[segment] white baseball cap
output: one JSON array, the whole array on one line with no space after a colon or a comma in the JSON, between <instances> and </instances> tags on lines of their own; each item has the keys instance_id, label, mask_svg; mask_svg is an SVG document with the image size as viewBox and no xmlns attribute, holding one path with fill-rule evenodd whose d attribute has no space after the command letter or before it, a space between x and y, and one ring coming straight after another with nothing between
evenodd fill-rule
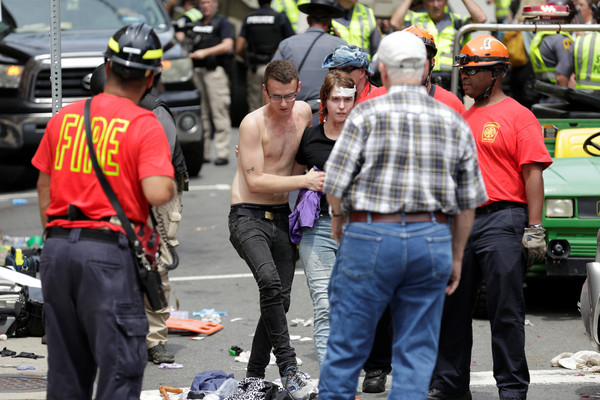
<instances>
[{"instance_id":1,"label":"white baseball cap","mask_svg":"<svg viewBox=\"0 0 600 400\"><path fill-rule=\"evenodd\" d=\"M427 58L426 49L422 39L412 33L403 31L396 31L384 37L381 41L378 50L373 59L375 64L382 62L387 67L402 68L408 68L415 69L423 67Z\"/></svg>"}]
</instances>

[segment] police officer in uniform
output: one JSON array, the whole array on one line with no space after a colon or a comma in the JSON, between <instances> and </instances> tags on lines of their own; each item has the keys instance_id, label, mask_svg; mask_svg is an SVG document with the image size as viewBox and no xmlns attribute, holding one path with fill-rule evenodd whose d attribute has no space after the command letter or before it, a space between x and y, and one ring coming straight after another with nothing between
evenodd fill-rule
<instances>
[{"instance_id":1,"label":"police officer in uniform","mask_svg":"<svg viewBox=\"0 0 600 400\"><path fill-rule=\"evenodd\" d=\"M568 70L569 60L569 51L573 42L571 35L567 32L543 32L541 31L536 33L531 42L530 49L530 57L536 80L540 80L558 84L556 85L567 87L570 74ZM564 23L570 23L577 13L576 7L572 0L548 0L545 4L558 5L567 5L569 8L569 14Z\"/></svg>"},{"instance_id":2,"label":"police officer in uniform","mask_svg":"<svg viewBox=\"0 0 600 400\"><path fill-rule=\"evenodd\" d=\"M180 12L177 15L177 23L183 25L180 27L184 27L186 23L194 23L198 21L202 18L202 12L198 8L198 0L184 0L180 8L175 10L175 12Z\"/></svg>"},{"instance_id":3,"label":"police officer in uniform","mask_svg":"<svg viewBox=\"0 0 600 400\"><path fill-rule=\"evenodd\" d=\"M442 86L445 90L450 90L450 83L453 63L452 56L452 49L455 35L457 30L461 27L469 23L482 23L486 22L487 18L486 14L474 0L461 0L470 15L469 17L464 17L458 14L447 12L448 0L423 0L423 5L426 11L422 13L414 13L412 23L426 30L433 36L437 49L437 53L435 57L435 65L432 74L432 83ZM394 13L390 21L393 28L397 30L405 29L405 18L414 0L403 0ZM465 41L470 40L466 37Z\"/></svg>"},{"instance_id":4,"label":"police officer in uniform","mask_svg":"<svg viewBox=\"0 0 600 400\"><path fill-rule=\"evenodd\" d=\"M144 297L130 244L120 225L113 222L116 212L90 166L86 136L82 131L85 99L66 106L50 120L32 163L40 172L37 185L42 225L46 228L46 238L41 258L46 333L48 349L48 399L91 399L96 385L95 398L99 400L117 399L138 400L142 389L143 374L147 361L145 338L148 331L148 324L144 308ZM169 147L163 128L155 115L137 105L144 94L152 86L155 75L161 68L162 51L159 39L151 27L142 23L133 23L118 30L109 41L105 56L107 60L107 78L104 92L92 98L90 113L97 158L127 217L138 229L143 227L149 216L149 205L160 206L171 200L176 193Z\"/></svg>"},{"instance_id":5,"label":"police officer in uniform","mask_svg":"<svg viewBox=\"0 0 600 400\"><path fill-rule=\"evenodd\" d=\"M600 36L598 32L589 32L582 35L577 36L574 43L569 50L568 65L565 69L565 73L569 76L574 72L575 84L575 89L583 89L600 90ZM600 20L600 10L597 5L592 3L591 8L593 15L592 23L598 23Z\"/></svg>"},{"instance_id":6,"label":"police officer in uniform","mask_svg":"<svg viewBox=\"0 0 600 400\"><path fill-rule=\"evenodd\" d=\"M320 67L326 56L333 52L335 48L346 43L345 41L336 36L330 34L332 18L342 15L341 10L335 6L332 0L313 0L298 6L303 13L307 14L309 27L306 32L292 36L282 41L272 60L285 59L292 62L298 68L301 85L301 89L297 96L298 100L306 101L310 105L313 112L313 125L317 125L320 121L317 113L319 109L320 90L324 79L328 71Z\"/></svg>"},{"instance_id":7,"label":"police officer in uniform","mask_svg":"<svg viewBox=\"0 0 600 400\"><path fill-rule=\"evenodd\" d=\"M283 13L287 16L295 33L298 32L298 25L299 11L297 3L297 0L271 0L271 8L278 12Z\"/></svg>"},{"instance_id":8,"label":"police officer in uniform","mask_svg":"<svg viewBox=\"0 0 600 400\"><path fill-rule=\"evenodd\" d=\"M245 58L247 69L247 95L250 113L263 105L263 94L262 87L265 68L272 58L279 44L282 40L295 34L289 20L285 14L274 11L269 5L271 0L259 0L259 9L245 17L236 44L236 54Z\"/></svg>"},{"instance_id":9,"label":"police officer in uniform","mask_svg":"<svg viewBox=\"0 0 600 400\"><path fill-rule=\"evenodd\" d=\"M183 42L188 38L191 43L190 57L194 64L194 79L202 97L202 117L205 139L204 161L210 160L211 148L211 135L214 126L214 142L216 154L215 165L220 166L228 164L229 160L229 146L231 130L231 123L229 109L231 101L229 80L225 68L228 57L233 54L234 46L234 35L232 26L225 16L217 12L218 6L218 0L200 0L199 7L203 15L201 19L196 22L186 21L188 17L184 16L178 23L177 39Z\"/></svg>"},{"instance_id":10,"label":"police officer in uniform","mask_svg":"<svg viewBox=\"0 0 600 400\"><path fill-rule=\"evenodd\" d=\"M342 16L333 20L332 23L335 33L350 45L355 45L363 49L369 54L369 58L376 53L378 47L381 40L381 33L378 26L372 9L364 5L357 2L357 0L339 0L338 6L343 12Z\"/></svg>"}]
</instances>

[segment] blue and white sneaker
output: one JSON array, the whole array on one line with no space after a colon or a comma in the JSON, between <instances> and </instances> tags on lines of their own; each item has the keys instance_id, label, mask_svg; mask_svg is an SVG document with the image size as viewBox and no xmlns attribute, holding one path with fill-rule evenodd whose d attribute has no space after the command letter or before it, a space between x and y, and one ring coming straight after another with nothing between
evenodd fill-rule
<instances>
[{"instance_id":1,"label":"blue and white sneaker","mask_svg":"<svg viewBox=\"0 0 600 400\"><path fill-rule=\"evenodd\" d=\"M281 380L283 388L285 389L293 400L309 400L316 399L318 393L318 389L306 379L308 377L294 366L289 366L286 370Z\"/></svg>"}]
</instances>

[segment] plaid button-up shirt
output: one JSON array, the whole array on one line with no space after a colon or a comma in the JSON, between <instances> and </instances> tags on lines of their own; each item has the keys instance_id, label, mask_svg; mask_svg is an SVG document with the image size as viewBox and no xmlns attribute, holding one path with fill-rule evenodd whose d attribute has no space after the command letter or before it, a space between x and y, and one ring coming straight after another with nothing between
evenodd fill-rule
<instances>
[{"instance_id":1,"label":"plaid button-up shirt","mask_svg":"<svg viewBox=\"0 0 600 400\"><path fill-rule=\"evenodd\" d=\"M345 211L367 211L381 213L440 211L449 215L457 215L461 210L474 208L488 200L478 164L475 143L469 126L458 113L428 96L423 86L409 85L393 85L387 94L357 105L350 114L326 164L326 176L323 191L343 200L343 206Z\"/></svg>"}]
</instances>

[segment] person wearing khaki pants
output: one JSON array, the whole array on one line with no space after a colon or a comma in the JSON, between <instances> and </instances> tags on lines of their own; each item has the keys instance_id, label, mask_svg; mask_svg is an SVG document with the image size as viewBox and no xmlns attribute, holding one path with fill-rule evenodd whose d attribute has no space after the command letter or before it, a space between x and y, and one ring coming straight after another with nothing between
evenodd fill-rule
<instances>
[{"instance_id":1,"label":"person wearing khaki pants","mask_svg":"<svg viewBox=\"0 0 600 400\"><path fill-rule=\"evenodd\" d=\"M154 312L149 305L147 298L145 298L146 313L148 320L149 328L149 332L146 337L146 346L148 350L148 360L152 361L156 364L167 363L173 363L175 359L174 355L166 351L167 336L168 330L166 322L170 315L170 308L168 302L170 294L170 284L168 276L168 270L166 266L170 266L174 264L174 259L169 247L175 250L179 243L176 236L181 218L182 207L182 192L178 191L177 195L169 202L164 205L152 208L158 227L158 231L160 235L160 256L158 266L164 293L167 303L165 307ZM160 226L162 221L164 229ZM167 236L163 236L166 232Z\"/></svg>"},{"instance_id":2,"label":"person wearing khaki pants","mask_svg":"<svg viewBox=\"0 0 600 400\"><path fill-rule=\"evenodd\" d=\"M199 7L203 17L196 21L191 21L189 17L184 16L178 20L178 31L175 36L182 42L188 42L191 50L189 55L193 62L194 68L194 81L202 97L202 117L205 139L204 160L209 162L211 153L211 137L214 126L214 141L216 156L213 164L220 166L228 164L231 123L229 114L230 98L230 83L224 67L228 57L233 56L234 44L234 38L233 27L226 17L218 12L218 0L199 0Z\"/></svg>"},{"instance_id":3,"label":"person wearing khaki pants","mask_svg":"<svg viewBox=\"0 0 600 400\"><path fill-rule=\"evenodd\" d=\"M204 154L204 160L208 162L211 158L211 136L212 128L214 125L214 136L213 140L216 154L215 165L225 165L227 164L230 151L229 147L231 127L231 123L229 111L231 102L229 80L224 68L222 66L218 66L212 70L204 67L194 68L194 80L197 87L201 89L202 103L202 119L205 139Z\"/></svg>"}]
</instances>

